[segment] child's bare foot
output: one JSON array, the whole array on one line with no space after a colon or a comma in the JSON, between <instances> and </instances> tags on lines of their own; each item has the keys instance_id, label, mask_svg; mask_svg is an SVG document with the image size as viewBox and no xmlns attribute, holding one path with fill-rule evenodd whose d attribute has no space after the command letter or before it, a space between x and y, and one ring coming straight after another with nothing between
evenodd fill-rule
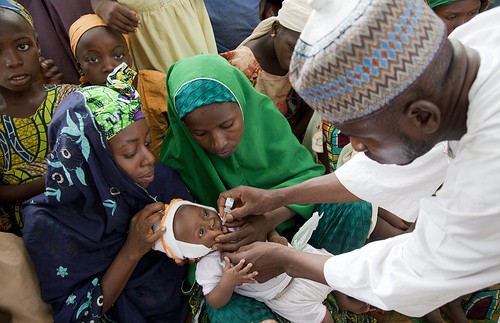
<instances>
[{"instance_id":1,"label":"child's bare foot","mask_svg":"<svg viewBox=\"0 0 500 323\"><path fill-rule=\"evenodd\" d=\"M333 293L335 300L337 304L341 309L349 311L356 314L360 314L368 312L370 308L370 305L366 303L353 298L346 295L342 293L337 291L333 291Z\"/></svg>"}]
</instances>

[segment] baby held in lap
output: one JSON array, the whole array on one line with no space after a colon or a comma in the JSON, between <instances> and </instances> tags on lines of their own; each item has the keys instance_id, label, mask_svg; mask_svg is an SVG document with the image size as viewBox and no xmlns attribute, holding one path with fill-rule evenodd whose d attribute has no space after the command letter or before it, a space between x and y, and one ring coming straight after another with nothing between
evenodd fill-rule
<instances>
[{"instance_id":1,"label":"baby held in lap","mask_svg":"<svg viewBox=\"0 0 500 323\"><path fill-rule=\"evenodd\" d=\"M165 213L159 225L166 227L166 233L155 244L154 249L162 251L172 258L201 258L196 271L196 280L202 287L208 304L215 308L220 308L226 305L233 292L256 299L263 302L278 314L293 322L333 322L331 315L322 303L331 291L330 287L313 281L299 278L292 278L286 274L282 274L264 283L258 283L253 279L258 273L251 270L252 264L245 264L243 260L233 266L226 256L223 261L219 252L211 249L215 242L215 237L223 233L223 223L216 210L210 207L178 199L174 199L165 209ZM304 250L311 253L328 254L325 250L319 250L307 245ZM274 232L273 239L278 235Z\"/></svg>"}]
</instances>

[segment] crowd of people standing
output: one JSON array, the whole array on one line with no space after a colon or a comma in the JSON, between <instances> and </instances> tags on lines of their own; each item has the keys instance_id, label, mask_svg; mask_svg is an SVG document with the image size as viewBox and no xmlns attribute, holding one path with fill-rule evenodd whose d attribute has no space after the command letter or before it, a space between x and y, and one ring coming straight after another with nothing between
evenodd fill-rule
<instances>
[{"instance_id":1,"label":"crowd of people standing","mask_svg":"<svg viewBox=\"0 0 500 323\"><path fill-rule=\"evenodd\" d=\"M500 8L488 0L379 0L333 1L101 0L74 1L54 0L0 0L0 112L0 155L2 163L0 194L0 321L25 322L250 322L317 321L376 322L411 316L429 322L493 321L500 318L500 236L498 198L498 136L500 65L498 56ZM162 225L169 204L176 199L198 203L221 217L219 222L200 212L206 224L192 233L196 238L216 231L206 252L218 252L221 277L214 290L200 287L197 256L169 257L153 248L172 227ZM294 298L314 301L310 313L305 310L294 312ZM235 287L242 282L261 286L256 298ZM287 244L305 236L304 248ZM272 307L268 296L285 308ZM169 245L162 243L163 252L171 254ZM236 200L229 212L227 198ZM216 292L225 302L213 301Z\"/></svg>"}]
</instances>

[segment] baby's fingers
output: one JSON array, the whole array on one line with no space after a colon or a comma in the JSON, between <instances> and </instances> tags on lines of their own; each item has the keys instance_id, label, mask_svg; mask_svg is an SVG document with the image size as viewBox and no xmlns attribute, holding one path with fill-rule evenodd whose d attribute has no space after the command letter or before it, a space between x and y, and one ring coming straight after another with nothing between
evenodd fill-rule
<instances>
[{"instance_id":1,"label":"baby's fingers","mask_svg":"<svg viewBox=\"0 0 500 323\"><path fill-rule=\"evenodd\" d=\"M258 272L257 271L253 271L253 272L246 274L240 276L242 282L245 283L257 283L257 280L253 279L258 275ZM241 275L241 270L240 273Z\"/></svg>"},{"instance_id":2,"label":"baby's fingers","mask_svg":"<svg viewBox=\"0 0 500 323\"><path fill-rule=\"evenodd\" d=\"M245 262L245 259L241 259L233 268L233 270L238 271L238 272L242 270ZM225 259L227 258L229 262L229 258L226 256L225 255Z\"/></svg>"},{"instance_id":3,"label":"baby's fingers","mask_svg":"<svg viewBox=\"0 0 500 323\"><path fill-rule=\"evenodd\" d=\"M250 271L253 266L253 264L252 263L248 263L245 267L240 270L239 269L239 274L242 275L247 275Z\"/></svg>"},{"instance_id":4,"label":"baby's fingers","mask_svg":"<svg viewBox=\"0 0 500 323\"><path fill-rule=\"evenodd\" d=\"M224 271L228 271L231 267L231 264L229 258L226 256L224 256L225 266Z\"/></svg>"}]
</instances>

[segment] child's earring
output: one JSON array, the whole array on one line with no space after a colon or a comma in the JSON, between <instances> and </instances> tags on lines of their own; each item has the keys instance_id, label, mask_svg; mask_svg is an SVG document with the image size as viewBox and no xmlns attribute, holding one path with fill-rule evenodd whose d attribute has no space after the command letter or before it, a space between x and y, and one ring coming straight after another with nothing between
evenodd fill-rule
<instances>
[{"instance_id":1,"label":"child's earring","mask_svg":"<svg viewBox=\"0 0 500 323\"><path fill-rule=\"evenodd\" d=\"M271 35L272 38L275 38L276 37L276 33L274 32L272 32Z\"/></svg>"}]
</instances>

